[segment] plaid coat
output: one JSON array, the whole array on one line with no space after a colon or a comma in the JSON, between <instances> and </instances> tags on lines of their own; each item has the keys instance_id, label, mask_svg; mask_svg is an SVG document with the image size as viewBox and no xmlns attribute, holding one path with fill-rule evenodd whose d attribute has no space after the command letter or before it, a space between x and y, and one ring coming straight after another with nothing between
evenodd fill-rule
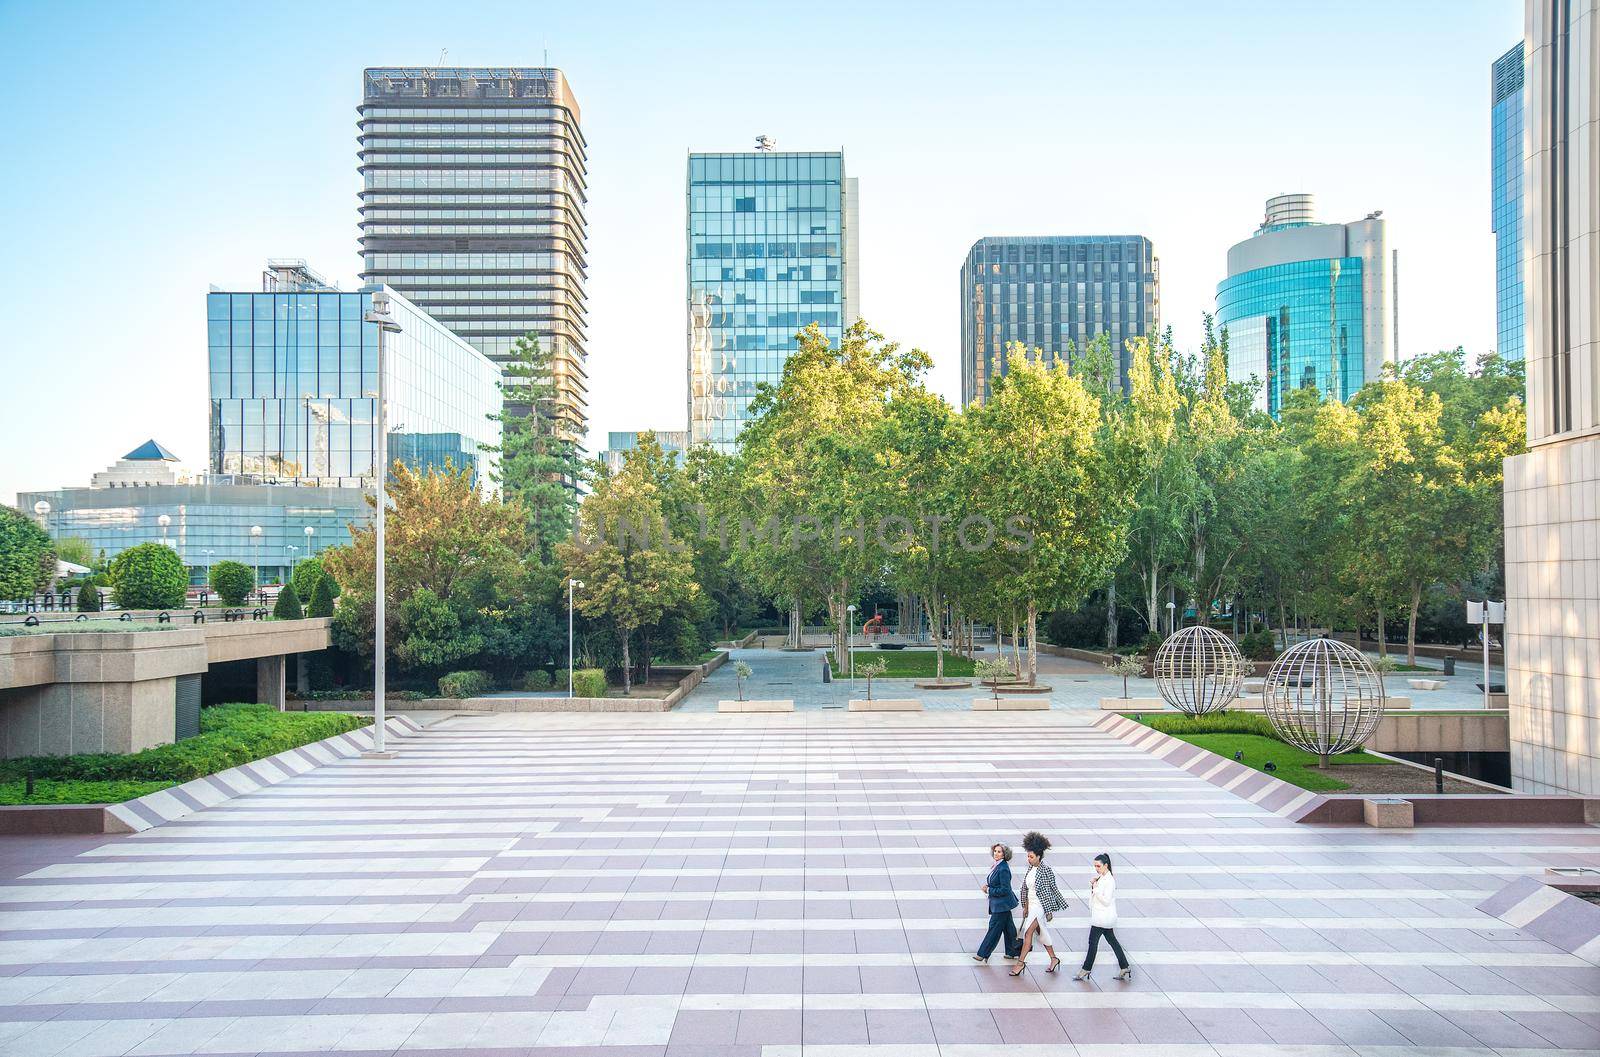
<instances>
[{"instance_id":1,"label":"plaid coat","mask_svg":"<svg viewBox=\"0 0 1600 1057\"><path fill-rule=\"evenodd\" d=\"M1061 896L1057 887L1053 871L1049 866L1042 863L1031 870L1036 874L1035 885L1043 914L1052 914L1064 910L1067 905L1065 899ZM1028 902L1028 889L1025 876L1024 882L1021 886L1021 909L1025 920L1029 911Z\"/></svg>"}]
</instances>

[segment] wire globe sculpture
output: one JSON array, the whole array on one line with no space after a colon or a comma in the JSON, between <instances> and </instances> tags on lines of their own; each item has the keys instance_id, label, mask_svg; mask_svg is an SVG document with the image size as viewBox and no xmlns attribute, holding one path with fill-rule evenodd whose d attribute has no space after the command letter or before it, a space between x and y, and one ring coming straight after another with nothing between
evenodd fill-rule
<instances>
[{"instance_id":1,"label":"wire globe sculpture","mask_svg":"<svg viewBox=\"0 0 1600 1057\"><path fill-rule=\"evenodd\" d=\"M1276 733L1289 744L1319 756L1324 767L1329 757L1361 746L1372 735L1383 717L1386 695L1381 677L1364 653L1340 641L1323 637L1295 644L1273 663L1265 680L1263 694L1264 709Z\"/></svg>"},{"instance_id":2,"label":"wire globe sculpture","mask_svg":"<svg viewBox=\"0 0 1600 1057\"><path fill-rule=\"evenodd\" d=\"M1192 715L1203 715L1224 710L1240 695L1248 663L1230 637L1207 626L1196 625L1184 628L1167 638L1159 648L1154 658L1153 672L1161 698L1177 710Z\"/></svg>"}]
</instances>

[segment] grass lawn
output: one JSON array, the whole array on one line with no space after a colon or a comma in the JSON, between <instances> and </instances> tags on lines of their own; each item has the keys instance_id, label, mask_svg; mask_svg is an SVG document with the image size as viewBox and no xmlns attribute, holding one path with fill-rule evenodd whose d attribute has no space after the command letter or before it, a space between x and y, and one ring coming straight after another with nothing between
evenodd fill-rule
<instances>
[{"instance_id":1,"label":"grass lawn","mask_svg":"<svg viewBox=\"0 0 1600 1057\"><path fill-rule=\"evenodd\" d=\"M1343 765L1380 765L1388 762L1360 751L1332 757L1328 771L1318 767L1318 757L1283 742L1274 735L1270 722L1264 715L1244 712L1224 712L1200 717L1180 716L1143 716L1142 721L1158 730L1229 759L1242 752L1242 763L1261 772L1269 760L1276 765L1275 777L1310 791L1333 792L1350 787L1333 776L1333 768Z\"/></svg>"},{"instance_id":2,"label":"grass lawn","mask_svg":"<svg viewBox=\"0 0 1600 1057\"><path fill-rule=\"evenodd\" d=\"M936 653L931 650L896 650L856 649L853 653L857 667L867 662L880 660L886 663L887 669L882 675L874 678L913 678L932 679L936 674ZM971 677L974 673L974 661L960 654L946 651L944 655L944 673L946 677L962 678ZM835 665L833 671L834 678L845 678Z\"/></svg>"},{"instance_id":3,"label":"grass lawn","mask_svg":"<svg viewBox=\"0 0 1600 1057\"><path fill-rule=\"evenodd\" d=\"M372 719L333 712L279 712L270 705L238 704L208 707L201 711L201 733L183 741L127 754L108 753L16 758L0 761L0 804L50 804L119 802L368 725ZM24 795L26 777L31 774L36 780L33 798Z\"/></svg>"}]
</instances>

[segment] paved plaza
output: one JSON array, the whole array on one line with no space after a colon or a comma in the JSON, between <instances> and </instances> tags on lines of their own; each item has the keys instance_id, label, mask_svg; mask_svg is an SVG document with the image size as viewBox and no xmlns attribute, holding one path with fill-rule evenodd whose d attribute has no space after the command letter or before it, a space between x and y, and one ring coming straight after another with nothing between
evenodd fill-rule
<instances>
[{"instance_id":1,"label":"paved plaza","mask_svg":"<svg viewBox=\"0 0 1600 1057\"><path fill-rule=\"evenodd\" d=\"M1438 827L1404 831L1297 825L1091 728L1083 711L1026 714L478 715L446 719L399 741L396 760L347 759L135 836L1 840L0 1053L17 1057L306 1053L572 1057L1133 1057L1257 1055L1460 1057L1600 1053L1600 968L1473 908L1512 880L1555 866L1600 865L1600 827ZM1046 973L1042 953L1020 979L969 957L985 927L986 846L1038 827L1056 840L1051 861L1071 906L1057 920L1068 970L1081 955L1090 856L1107 850L1116 858L1122 937L1137 974L1121 984L1105 949L1091 983Z\"/></svg>"}]
</instances>

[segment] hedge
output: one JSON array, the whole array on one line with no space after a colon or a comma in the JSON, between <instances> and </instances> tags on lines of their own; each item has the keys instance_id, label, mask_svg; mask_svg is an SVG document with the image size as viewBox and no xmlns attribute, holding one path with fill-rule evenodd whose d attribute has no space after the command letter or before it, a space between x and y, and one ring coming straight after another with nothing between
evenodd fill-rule
<instances>
[{"instance_id":1,"label":"hedge","mask_svg":"<svg viewBox=\"0 0 1600 1057\"><path fill-rule=\"evenodd\" d=\"M217 593L221 602L227 606L241 606L255 586L255 574L250 567L235 561L225 560L215 564L210 571L209 581L211 586Z\"/></svg>"},{"instance_id":2,"label":"hedge","mask_svg":"<svg viewBox=\"0 0 1600 1057\"><path fill-rule=\"evenodd\" d=\"M166 609L181 608L185 603L189 577L181 559L171 547L161 543L151 542L137 545L123 552L112 562L111 571L114 601L123 609Z\"/></svg>"},{"instance_id":3,"label":"hedge","mask_svg":"<svg viewBox=\"0 0 1600 1057\"><path fill-rule=\"evenodd\" d=\"M1222 711L1199 716L1179 715L1154 715L1145 717L1147 724L1160 732L1175 736L1210 734L1242 734L1262 736L1277 739L1277 735L1269 719L1262 713L1238 711Z\"/></svg>"},{"instance_id":4,"label":"hedge","mask_svg":"<svg viewBox=\"0 0 1600 1057\"><path fill-rule=\"evenodd\" d=\"M480 696L492 689L494 685L492 677L489 672L481 670L467 670L449 673L438 680L439 693L443 697L456 699Z\"/></svg>"},{"instance_id":5,"label":"hedge","mask_svg":"<svg viewBox=\"0 0 1600 1057\"><path fill-rule=\"evenodd\" d=\"M526 673L523 680L523 689L531 691L541 691L550 689L552 685L552 678L549 672L542 669L535 669Z\"/></svg>"},{"instance_id":6,"label":"hedge","mask_svg":"<svg viewBox=\"0 0 1600 1057\"><path fill-rule=\"evenodd\" d=\"M36 778L69 781L119 782L185 782L370 724L370 718L330 712L278 712L271 704L232 704L204 708L200 718L201 733L192 738L130 754L105 753L22 758L0 761L0 781L16 781L30 774Z\"/></svg>"},{"instance_id":7,"label":"hedge","mask_svg":"<svg viewBox=\"0 0 1600 1057\"><path fill-rule=\"evenodd\" d=\"M607 688L606 678L603 670L597 668L577 669L573 673L573 697L601 698L606 696Z\"/></svg>"}]
</instances>

